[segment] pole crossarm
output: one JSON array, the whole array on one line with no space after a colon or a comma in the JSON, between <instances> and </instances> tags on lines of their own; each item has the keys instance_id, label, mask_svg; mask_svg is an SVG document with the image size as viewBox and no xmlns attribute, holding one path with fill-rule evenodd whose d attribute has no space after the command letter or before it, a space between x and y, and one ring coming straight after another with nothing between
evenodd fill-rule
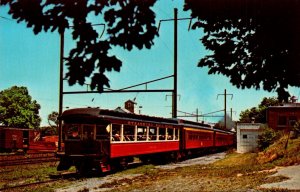
<instances>
[{"instance_id":1,"label":"pole crossarm","mask_svg":"<svg viewBox=\"0 0 300 192\"><path fill-rule=\"evenodd\" d=\"M99 37L99 38L103 38L102 37L106 29L106 24L102 23L97 23L95 24L91 24L91 26L103 26L103 28L102 32ZM74 28L74 26L69 26L70 28Z\"/></svg>"},{"instance_id":2,"label":"pole crossarm","mask_svg":"<svg viewBox=\"0 0 300 192\"><path fill-rule=\"evenodd\" d=\"M180 115L176 117L223 117L223 114L222 116L208 115L184 115L180 116Z\"/></svg>"},{"instance_id":3,"label":"pole crossarm","mask_svg":"<svg viewBox=\"0 0 300 192\"><path fill-rule=\"evenodd\" d=\"M222 117L224 116L214 115L210 115L212 114L224 111L225 110L220 110L207 113L198 115L196 114L186 112L180 111L179 110L177 111L185 114L187 115L182 115L177 117Z\"/></svg>"},{"instance_id":4,"label":"pole crossarm","mask_svg":"<svg viewBox=\"0 0 300 192\"><path fill-rule=\"evenodd\" d=\"M128 90L128 89L136 87L143 85L146 85L155 82L170 78L174 76L175 75L170 75L168 76L156 79L142 83L141 83L134 85L119 89L114 89L106 88L103 92L95 91L67 91L62 93L65 94L77 94L94 93L123 93L140 92L171 92L174 90L172 89L150 89L148 90L146 86L146 89ZM90 84L85 84L88 85Z\"/></svg>"},{"instance_id":5,"label":"pole crossarm","mask_svg":"<svg viewBox=\"0 0 300 192\"><path fill-rule=\"evenodd\" d=\"M170 89L153 89L149 90L110 90L104 91L102 92L101 93L125 93L142 92L171 92L174 90ZM100 92L96 91L70 91L68 92L63 92L63 94L89 94L89 93L91 94L100 93Z\"/></svg>"},{"instance_id":6,"label":"pole crossarm","mask_svg":"<svg viewBox=\"0 0 300 192\"><path fill-rule=\"evenodd\" d=\"M191 113L178 110L176 111L182 113L189 115L198 116L195 114Z\"/></svg>"},{"instance_id":7,"label":"pole crossarm","mask_svg":"<svg viewBox=\"0 0 300 192\"><path fill-rule=\"evenodd\" d=\"M121 91L136 87L143 85L147 85L147 84L162 80L167 79L173 77L174 77L174 75L171 75L157 79L153 80L138 84L130 86L123 88L117 90L120 91Z\"/></svg>"},{"instance_id":8,"label":"pole crossarm","mask_svg":"<svg viewBox=\"0 0 300 192\"><path fill-rule=\"evenodd\" d=\"M188 29L189 31L191 27L191 23L193 18L191 17L187 18L177 18L177 21L182 20L190 20ZM172 21L174 21L174 19L164 19L160 20L158 24L157 31L159 31L161 24L161 22Z\"/></svg>"}]
</instances>

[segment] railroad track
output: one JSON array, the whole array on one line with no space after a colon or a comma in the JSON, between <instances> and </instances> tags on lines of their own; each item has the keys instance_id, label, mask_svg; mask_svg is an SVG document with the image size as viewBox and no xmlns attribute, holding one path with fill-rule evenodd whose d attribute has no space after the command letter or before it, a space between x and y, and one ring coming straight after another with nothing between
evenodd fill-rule
<instances>
[{"instance_id":1,"label":"railroad track","mask_svg":"<svg viewBox=\"0 0 300 192\"><path fill-rule=\"evenodd\" d=\"M22 188L27 187L38 185L49 183L50 183L60 180L58 179L49 179L51 180L42 181L31 183L23 184L19 185L11 186L0 188L0 191L10 191L14 190L18 188Z\"/></svg>"},{"instance_id":2,"label":"railroad track","mask_svg":"<svg viewBox=\"0 0 300 192\"><path fill-rule=\"evenodd\" d=\"M11 166L27 164L34 164L46 162L51 162L58 161L58 158L55 157L55 153L51 152L53 153L36 153L21 155L10 155L0 156L0 166Z\"/></svg>"},{"instance_id":3,"label":"railroad track","mask_svg":"<svg viewBox=\"0 0 300 192\"><path fill-rule=\"evenodd\" d=\"M19 188L31 187L39 185L52 183L63 179L67 179L72 177L76 177L77 175L76 173L72 172L67 172L62 174L52 175L51 174L50 179L42 181L35 182L23 184L10 186L6 186L2 188L0 188L0 191L13 191Z\"/></svg>"}]
</instances>

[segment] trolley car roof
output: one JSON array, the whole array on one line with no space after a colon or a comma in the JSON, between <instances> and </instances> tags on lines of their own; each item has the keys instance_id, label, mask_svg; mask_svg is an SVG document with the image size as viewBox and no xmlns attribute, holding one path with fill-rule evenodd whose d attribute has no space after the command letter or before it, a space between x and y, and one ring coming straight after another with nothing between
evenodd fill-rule
<instances>
[{"instance_id":1,"label":"trolley car roof","mask_svg":"<svg viewBox=\"0 0 300 192\"><path fill-rule=\"evenodd\" d=\"M74 108L76 109L71 109L64 111L60 118L61 119L63 120L81 117L84 118L93 118L98 119L109 120L110 119L131 121L152 123L163 124L173 125L178 126L186 126L190 127L203 129L212 130L225 133L231 133L230 131L217 129L211 127L210 125L202 123L185 120L180 119L168 118L157 117L137 114L131 113L127 113L114 110L103 109L97 108Z\"/></svg>"}]
</instances>

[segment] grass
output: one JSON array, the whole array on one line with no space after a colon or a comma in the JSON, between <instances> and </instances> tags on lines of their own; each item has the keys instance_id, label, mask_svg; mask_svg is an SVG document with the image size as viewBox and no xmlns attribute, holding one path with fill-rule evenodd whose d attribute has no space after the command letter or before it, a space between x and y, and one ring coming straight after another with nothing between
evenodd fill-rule
<instances>
[{"instance_id":1,"label":"grass","mask_svg":"<svg viewBox=\"0 0 300 192\"><path fill-rule=\"evenodd\" d=\"M116 174L117 175L122 175L126 174L124 175L135 174L154 174L159 170L155 169L155 166L151 164L147 165L138 166L138 167L133 169L129 169L123 170L123 171Z\"/></svg>"},{"instance_id":2,"label":"grass","mask_svg":"<svg viewBox=\"0 0 300 192\"><path fill-rule=\"evenodd\" d=\"M142 175L131 180L125 179L109 183L99 187L109 187L113 191L133 191L137 189L141 191L226 191L272 191L276 192L287 191L286 189L260 189L259 186L263 184L283 181L288 178L282 176L272 177L268 177L276 171L276 166L291 165L299 162L300 139L289 140L287 149L284 148L287 137L283 137L263 152L261 153L254 153L238 154L234 152L228 153L226 158L209 165L198 165L179 168L172 170L161 170L156 168L151 165L143 166L137 169L125 171L118 174L133 174L140 173Z\"/></svg>"},{"instance_id":3,"label":"grass","mask_svg":"<svg viewBox=\"0 0 300 192\"><path fill-rule=\"evenodd\" d=\"M5 167L1 169L0 178L0 191L2 187L3 188L11 187L16 186L23 184L35 183L36 182L50 180L49 175L56 174L58 174L57 173L56 169L57 165L56 163L41 163L43 164L27 165L20 165L12 167ZM25 187L21 189L14 189L14 191L35 191L39 192L46 191L54 191L54 189L59 187L68 184L68 181L62 180L63 181L59 181L49 184L44 184L40 185L37 187ZM70 182L72 182L71 179Z\"/></svg>"},{"instance_id":4,"label":"grass","mask_svg":"<svg viewBox=\"0 0 300 192\"><path fill-rule=\"evenodd\" d=\"M263 184L282 181L288 178L279 176L277 177L267 177L275 172L271 170L278 166L285 166L300 163L300 138L296 139L290 139L286 149L285 150L286 135L264 151L259 153L254 153L238 154L232 151L225 156L227 157L212 164L204 165L197 165L185 167L181 167L169 170L160 169L153 165L145 165L115 173L113 178L120 178L118 179L112 179L111 182L99 186L96 188L108 188L112 191L229 191L261 191L265 192L274 191L275 192L288 191L283 189L260 189L259 186ZM56 164L50 163L42 165L36 165L15 167L15 171L10 171L6 173L0 173L0 189L5 186L12 186L21 183L27 183L46 180L50 174L56 174ZM61 180L54 183L40 185L35 187L25 188L20 191L35 191L40 192L44 191L49 192L62 187L70 185L79 180L75 178L67 180ZM84 191L89 191L89 189L84 189Z\"/></svg>"},{"instance_id":5,"label":"grass","mask_svg":"<svg viewBox=\"0 0 300 192\"><path fill-rule=\"evenodd\" d=\"M277 141L269 147L262 152L259 153L257 159L260 164L264 164L271 163L277 166L287 166L300 163L300 155L299 150L300 152L300 138L292 139L288 139L288 137L286 134ZM287 147L286 149L286 144L287 140L288 140Z\"/></svg>"}]
</instances>

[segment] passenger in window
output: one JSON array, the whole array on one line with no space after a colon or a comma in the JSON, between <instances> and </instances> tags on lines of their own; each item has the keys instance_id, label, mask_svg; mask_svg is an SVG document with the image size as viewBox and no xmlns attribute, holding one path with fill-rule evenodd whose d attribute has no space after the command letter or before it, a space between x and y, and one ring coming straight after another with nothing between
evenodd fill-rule
<instances>
[{"instance_id":1,"label":"passenger in window","mask_svg":"<svg viewBox=\"0 0 300 192\"><path fill-rule=\"evenodd\" d=\"M92 132L88 135L88 139L93 140L94 140L94 133Z\"/></svg>"},{"instance_id":2,"label":"passenger in window","mask_svg":"<svg viewBox=\"0 0 300 192\"><path fill-rule=\"evenodd\" d=\"M137 135L137 140L143 140L143 133L141 132L140 131Z\"/></svg>"},{"instance_id":3,"label":"passenger in window","mask_svg":"<svg viewBox=\"0 0 300 192\"><path fill-rule=\"evenodd\" d=\"M72 134L73 139L74 138L78 138L79 136L78 131L73 131Z\"/></svg>"},{"instance_id":4,"label":"passenger in window","mask_svg":"<svg viewBox=\"0 0 300 192\"><path fill-rule=\"evenodd\" d=\"M131 141L131 140L128 135L124 135L124 140L127 141Z\"/></svg>"},{"instance_id":5,"label":"passenger in window","mask_svg":"<svg viewBox=\"0 0 300 192\"><path fill-rule=\"evenodd\" d=\"M86 130L83 135L83 139L86 140L88 139L88 134Z\"/></svg>"},{"instance_id":6,"label":"passenger in window","mask_svg":"<svg viewBox=\"0 0 300 192\"><path fill-rule=\"evenodd\" d=\"M149 135L149 140L156 140L156 135L154 133L150 132Z\"/></svg>"},{"instance_id":7,"label":"passenger in window","mask_svg":"<svg viewBox=\"0 0 300 192\"><path fill-rule=\"evenodd\" d=\"M113 139L114 137L114 141L120 141L120 136L118 131L114 134Z\"/></svg>"}]
</instances>

